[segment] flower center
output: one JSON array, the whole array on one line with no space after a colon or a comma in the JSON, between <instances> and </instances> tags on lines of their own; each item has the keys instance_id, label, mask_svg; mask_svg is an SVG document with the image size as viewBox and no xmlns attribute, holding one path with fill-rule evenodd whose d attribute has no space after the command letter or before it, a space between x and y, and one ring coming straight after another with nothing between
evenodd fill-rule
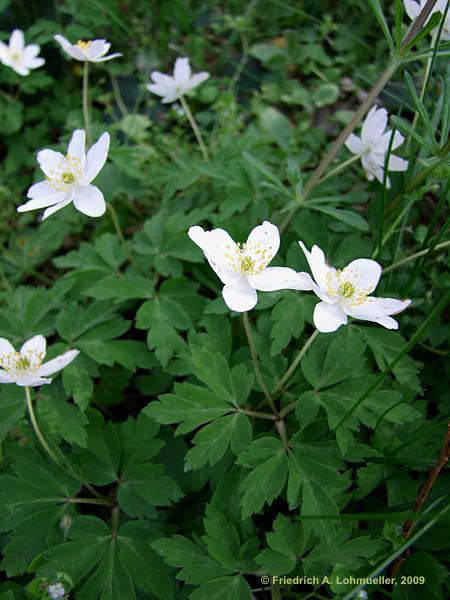
<instances>
[{"instance_id":1,"label":"flower center","mask_svg":"<svg viewBox=\"0 0 450 600\"><path fill-rule=\"evenodd\" d=\"M16 369L21 370L28 370L30 367L30 359L24 356L19 356L16 361L16 366L15 364Z\"/></svg>"},{"instance_id":2,"label":"flower center","mask_svg":"<svg viewBox=\"0 0 450 600\"><path fill-rule=\"evenodd\" d=\"M257 274L262 272L273 257L272 248L270 245L266 250L261 244L237 243L234 249L230 246L225 247L228 251L225 255L229 265L234 271L243 273L247 275Z\"/></svg>"},{"instance_id":3,"label":"flower center","mask_svg":"<svg viewBox=\"0 0 450 600\"><path fill-rule=\"evenodd\" d=\"M241 271L246 272L251 272L254 270L255 266L255 262L250 257L246 256L246 257L242 258L240 262L240 267Z\"/></svg>"},{"instance_id":4,"label":"flower center","mask_svg":"<svg viewBox=\"0 0 450 600\"><path fill-rule=\"evenodd\" d=\"M61 177L63 182L66 184L71 184L75 181L75 177L73 173L69 172L64 172Z\"/></svg>"},{"instance_id":5,"label":"flower center","mask_svg":"<svg viewBox=\"0 0 450 600\"><path fill-rule=\"evenodd\" d=\"M354 295L356 290L355 289L354 285L349 281L345 281L340 284L339 291L339 295L345 298L350 298Z\"/></svg>"},{"instance_id":6,"label":"flower center","mask_svg":"<svg viewBox=\"0 0 450 600\"><path fill-rule=\"evenodd\" d=\"M78 48L82 50L84 50L90 47L92 43L92 41L90 40L78 40L76 44L74 45Z\"/></svg>"}]
</instances>

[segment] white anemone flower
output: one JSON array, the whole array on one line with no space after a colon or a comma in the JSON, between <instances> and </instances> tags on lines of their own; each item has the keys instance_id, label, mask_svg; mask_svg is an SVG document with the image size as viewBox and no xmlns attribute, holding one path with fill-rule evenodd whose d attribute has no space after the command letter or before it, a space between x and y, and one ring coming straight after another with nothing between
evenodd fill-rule
<instances>
[{"instance_id":1,"label":"white anemone flower","mask_svg":"<svg viewBox=\"0 0 450 600\"><path fill-rule=\"evenodd\" d=\"M406 12L411 19L415 20L419 15L427 3L427 0L419 0L418 2L414 0L403 0ZM446 15L442 30L441 37L442 40L450 40L450 7ZM434 13L439 12L444 15L447 3L448 0L437 0L437 1L432 10L430 16Z\"/></svg>"},{"instance_id":2,"label":"white anemone flower","mask_svg":"<svg viewBox=\"0 0 450 600\"><path fill-rule=\"evenodd\" d=\"M225 302L230 309L239 312L244 312L252 309L257 304L257 291L273 291L285 289L311 290L310 277L305 273L297 273L292 269L284 267L271 267L267 266L278 251L280 243L278 227L266 221L253 229L244 244L236 243L224 229L215 229L211 231L205 231L199 226L191 227L188 232L189 238L199 246L204 253L210 265L224 285L222 293Z\"/></svg>"},{"instance_id":3,"label":"white anemone flower","mask_svg":"<svg viewBox=\"0 0 450 600\"><path fill-rule=\"evenodd\" d=\"M46 353L46 339L41 335L36 335L24 343L18 353L6 338L0 338L0 383L14 383L20 386L26 386L33 387L51 383L52 379L47 377L56 373L62 369L75 359L79 355L79 350L70 350L43 364L42 363Z\"/></svg>"},{"instance_id":4,"label":"white anemone flower","mask_svg":"<svg viewBox=\"0 0 450 600\"><path fill-rule=\"evenodd\" d=\"M173 102L209 78L209 72L201 72L193 75L189 63L189 58L184 57L176 59L174 69L173 76L156 71L151 72L151 77L154 83L149 84L146 86L149 91L163 98L161 103L169 103Z\"/></svg>"},{"instance_id":5,"label":"white anemone flower","mask_svg":"<svg viewBox=\"0 0 450 600\"><path fill-rule=\"evenodd\" d=\"M379 109L374 105L367 115L362 126L361 133L361 138L352 133L347 139L345 144L352 153L360 157L362 165L369 181L376 179L383 184L385 158L389 147L392 130L385 131L388 119L388 112L383 108ZM408 167L408 161L391 154L389 158L389 162L387 166L388 171L405 171ZM393 142L391 147L392 151L396 149L404 142L404 138L399 131L395 131ZM390 181L388 176L387 181L387 187L390 188Z\"/></svg>"},{"instance_id":6,"label":"white anemone flower","mask_svg":"<svg viewBox=\"0 0 450 600\"><path fill-rule=\"evenodd\" d=\"M98 140L89 150L86 155L85 148L85 130L75 130L69 144L66 156L51 149L46 149L37 153L37 160L47 179L31 186L28 191L29 201L17 208L18 212L23 212L47 207L43 214L44 219L72 202L77 210L91 217L99 217L104 214L106 207L104 197L101 190L90 184L101 170L106 162L109 148L110 138L109 133L103 133Z\"/></svg>"},{"instance_id":7,"label":"white anemone flower","mask_svg":"<svg viewBox=\"0 0 450 600\"><path fill-rule=\"evenodd\" d=\"M31 69L37 69L45 63L45 59L38 56L40 50L40 46L36 44L31 44L25 47L25 41L23 31L19 29L15 29L10 36L9 45L0 41L0 62L12 69L21 76L25 76L29 75Z\"/></svg>"},{"instance_id":8,"label":"white anemone flower","mask_svg":"<svg viewBox=\"0 0 450 600\"><path fill-rule=\"evenodd\" d=\"M84 40L80 40L73 44L59 33L53 37L60 45L65 52L73 59L84 62L93 62L95 63L107 61L123 55L120 53L115 53L105 56L112 45L104 39Z\"/></svg>"},{"instance_id":9,"label":"white anemone flower","mask_svg":"<svg viewBox=\"0 0 450 600\"><path fill-rule=\"evenodd\" d=\"M321 332L327 333L335 331L342 325L347 324L348 316L367 321L375 322L389 329L398 329L398 323L388 315L396 314L406 309L412 301L387 298L368 297L376 288L383 268L375 261L368 259L356 259L342 270L337 270L327 264L323 251L315 245L309 253L303 243L299 242L308 262L315 280L312 284L312 289L321 300L315 307L313 317L316 328Z\"/></svg>"}]
</instances>

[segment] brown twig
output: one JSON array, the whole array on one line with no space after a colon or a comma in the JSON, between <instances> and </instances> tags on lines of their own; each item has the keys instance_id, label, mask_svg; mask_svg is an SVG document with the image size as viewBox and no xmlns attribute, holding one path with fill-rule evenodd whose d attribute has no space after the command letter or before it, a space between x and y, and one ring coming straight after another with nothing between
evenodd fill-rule
<instances>
[{"instance_id":1,"label":"brown twig","mask_svg":"<svg viewBox=\"0 0 450 600\"><path fill-rule=\"evenodd\" d=\"M430 473L428 479L418 494L416 499L415 506L413 510L414 514L419 514L429 494L441 471L448 462L450 454L450 421L447 426L447 431L445 439L440 452L438 461ZM403 537L407 540L410 536L416 522L416 519L409 519L404 523L403 530ZM395 576L396 573L409 552L408 549L396 559L391 568L391 576Z\"/></svg>"}]
</instances>

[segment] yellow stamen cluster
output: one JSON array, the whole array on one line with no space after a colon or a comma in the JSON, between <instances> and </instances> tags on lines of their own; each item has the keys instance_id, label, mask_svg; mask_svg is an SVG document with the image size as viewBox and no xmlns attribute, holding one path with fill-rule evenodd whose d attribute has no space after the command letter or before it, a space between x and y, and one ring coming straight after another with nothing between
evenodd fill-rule
<instances>
[{"instance_id":1,"label":"yellow stamen cluster","mask_svg":"<svg viewBox=\"0 0 450 600\"><path fill-rule=\"evenodd\" d=\"M335 275L332 271L328 271L325 276L325 290L327 294L333 297L339 296L343 299L347 300L351 299L351 306L357 306L362 304L368 300L367 295L373 291L371 288L360 288L358 285L358 281L362 278L362 274L354 269L349 269L347 267L342 270L336 270Z\"/></svg>"},{"instance_id":2,"label":"yellow stamen cluster","mask_svg":"<svg viewBox=\"0 0 450 600\"><path fill-rule=\"evenodd\" d=\"M33 371L40 367L44 356L44 354L35 350L28 350L26 355L15 351L5 354L0 357L0 366L7 371L11 372L24 371Z\"/></svg>"},{"instance_id":3,"label":"yellow stamen cluster","mask_svg":"<svg viewBox=\"0 0 450 600\"><path fill-rule=\"evenodd\" d=\"M261 273L272 259L273 255L270 251L271 247L265 248L259 243L258 244L244 243L245 244L237 243L233 249L230 244L226 246L227 253L225 255L229 265L234 271L239 272L239 271L248 275Z\"/></svg>"},{"instance_id":4,"label":"yellow stamen cluster","mask_svg":"<svg viewBox=\"0 0 450 600\"><path fill-rule=\"evenodd\" d=\"M345 298L349 298L353 296L355 292L355 288L353 284L349 281L345 281L340 284L339 291L339 295L340 295Z\"/></svg>"},{"instance_id":5,"label":"yellow stamen cluster","mask_svg":"<svg viewBox=\"0 0 450 600\"><path fill-rule=\"evenodd\" d=\"M74 183L81 177L82 171L82 167L80 158L67 154L67 156L60 160L55 169L49 169L48 174L48 182L52 187L58 191L66 191L68 185L72 185Z\"/></svg>"},{"instance_id":6,"label":"yellow stamen cluster","mask_svg":"<svg viewBox=\"0 0 450 600\"><path fill-rule=\"evenodd\" d=\"M74 45L78 48L82 50L89 48L91 46L92 42L91 40L78 40L76 44Z\"/></svg>"}]
</instances>

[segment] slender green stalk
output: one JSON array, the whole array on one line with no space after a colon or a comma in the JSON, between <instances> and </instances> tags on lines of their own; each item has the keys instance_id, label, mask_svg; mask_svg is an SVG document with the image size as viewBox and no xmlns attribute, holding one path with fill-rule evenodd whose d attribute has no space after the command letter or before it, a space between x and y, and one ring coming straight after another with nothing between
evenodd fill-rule
<instances>
[{"instance_id":1,"label":"slender green stalk","mask_svg":"<svg viewBox=\"0 0 450 600\"><path fill-rule=\"evenodd\" d=\"M359 122L370 108L381 91L394 74L400 63L395 57L390 64L381 75L369 93L364 101L359 107L349 122L338 136L318 166L314 171L308 180L300 195L299 203L303 202L310 194L321 179L326 170ZM280 227L281 233L285 229L299 208L299 206L293 207Z\"/></svg>"},{"instance_id":2,"label":"slender green stalk","mask_svg":"<svg viewBox=\"0 0 450 600\"><path fill-rule=\"evenodd\" d=\"M330 170L327 174L322 177L318 183L322 183L328 179L338 174L347 168L347 167L360 159L360 155L352 155L350 158L336 166L334 169Z\"/></svg>"},{"instance_id":3,"label":"slender green stalk","mask_svg":"<svg viewBox=\"0 0 450 600\"><path fill-rule=\"evenodd\" d=\"M123 117L129 114L128 110L123 99L118 81L116 76L108 69L110 79L112 86L115 100L118 107L121 113L122 117Z\"/></svg>"},{"instance_id":4,"label":"slender green stalk","mask_svg":"<svg viewBox=\"0 0 450 600\"><path fill-rule=\"evenodd\" d=\"M107 202L106 205L110 213L112 222L116 232L119 238L119 240L123 249L129 258L130 262L134 264L134 258L130 250L127 242L122 231L117 213L115 209L111 203Z\"/></svg>"},{"instance_id":5,"label":"slender green stalk","mask_svg":"<svg viewBox=\"0 0 450 600\"><path fill-rule=\"evenodd\" d=\"M237 411L249 416L252 416L256 418L260 418L273 421L277 419L276 415L261 412L239 408Z\"/></svg>"},{"instance_id":6,"label":"slender green stalk","mask_svg":"<svg viewBox=\"0 0 450 600\"><path fill-rule=\"evenodd\" d=\"M438 244L433 248L428 248L409 256L402 259L383 269L383 274L392 271L400 266L416 259L417 258L427 255L430 251L435 252L444 249L450 245L450 240L439 244Z\"/></svg>"},{"instance_id":7,"label":"slender green stalk","mask_svg":"<svg viewBox=\"0 0 450 600\"><path fill-rule=\"evenodd\" d=\"M190 109L186 99L182 94L179 99L183 109L186 115L193 130L201 151L205 161L209 162L210 160L209 154L207 148L205 144L199 128L195 119Z\"/></svg>"},{"instance_id":8,"label":"slender green stalk","mask_svg":"<svg viewBox=\"0 0 450 600\"><path fill-rule=\"evenodd\" d=\"M272 396L275 396L278 392L282 391L286 383L290 378L297 368L302 359L320 332L316 329L306 342L299 352L294 360L284 375L276 385L271 392Z\"/></svg>"},{"instance_id":9,"label":"slender green stalk","mask_svg":"<svg viewBox=\"0 0 450 600\"><path fill-rule=\"evenodd\" d=\"M110 506L114 503L111 503L113 502L106 499L98 498L80 498L76 497L78 498L71 498L66 501L70 504L89 504L106 506Z\"/></svg>"},{"instance_id":10,"label":"slender green stalk","mask_svg":"<svg viewBox=\"0 0 450 600\"><path fill-rule=\"evenodd\" d=\"M25 388L27 408L31 423L36 435L38 438L41 444L49 456L58 466L63 467L62 463L50 447L46 441L43 435L38 423L35 415L32 401L30 389L27 385Z\"/></svg>"},{"instance_id":11,"label":"slender green stalk","mask_svg":"<svg viewBox=\"0 0 450 600\"><path fill-rule=\"evenodd\" d=\"M83 68L83 88L82 93L83 113L84 123L86 134L87 145L90 146L91 142L90 128L89 105L89 61L85 60Z\"/></svg>"},{"instance_id":12,"label":"slender green stalk","mask_svg":"<svg viewBox=\"0 0 450 600\"><path fill-rule=\"evenodd\" d=\"M251 327L249 322L248 313L244 311L243 315L243 319L244 327L247 338L255 374L256 379L264 395L274 414L274 416L278 414L274 401L262 377L259 366L259 362L256 349L251 330Z\"/></svg>"},{"instance_id":13,"label":"slender green stalk","mask_svg":"<svg viewBox=\"0 0 450 600\"><path fill-rule=\"evenodd\" d=\"M378 252L380 256L382 251L384 230L385 211L386 203L387 190L388 174L388 167L389 163L396 131L398 130L394 127L391 134L384 162L383 178L383 182L381 198L381 206L379 210L378 237Z\"/></svg>"}]
</instances>

